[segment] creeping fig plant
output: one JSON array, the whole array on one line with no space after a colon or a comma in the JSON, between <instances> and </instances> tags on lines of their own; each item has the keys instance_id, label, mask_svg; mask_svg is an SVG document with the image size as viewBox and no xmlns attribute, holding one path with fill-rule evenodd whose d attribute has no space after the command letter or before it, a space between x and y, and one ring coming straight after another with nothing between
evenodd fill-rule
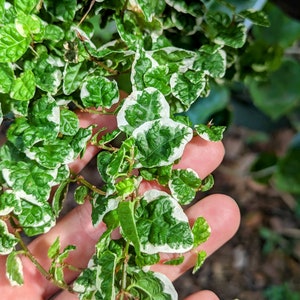
<instances>
[{"instance_id":1,"label":"creeping fig plant","mask_svg":"<svg viewBox=\"0 0 300 300\"><path fill-rule=\"evenodd\" d=\"M267 22L262 13L251 11L238 11L226 1L144 0L109 0L87 1L65 0L56 1L44 0L0 0L0 120L7 129L5 142L0 148L0 255L7 255L6 274L12 285L22 285L23 281L21 255L26 255L45 277L61 288L76 292L80 299L177 299L177 294L171 282L164 275L150 271L148 267L158 262L162 252L176 255L166 264L180 264L183 260L183 253L194 249L209 238L209 224L200 216L191 227L182 207L191 203L197 192L208 190L213 184L212 176L200 179L193 169L173 169L173 165L179 161L188 142L196 135L211 141L221 140L224 128L211 124L193 124L183 115L197 99L208 95L211 82L218 82L234 62L238 49L244 45L246 38L245 17L264 26ZM64 268L76 269L65 262L70 252L77 250L71 244L61 250L59 236L47 251L52 266L46 271L33 256L23 241L25 235L33 237L47 232L55 225L62 209L71 183L78 183L73 197L79 205L89 200L92 205L91 221L95 226L103 221L107 229L95 246L95 252L88 265L71 286L64 281ZM98 147L97 169L103 181L96 186L78 174L71 173L68 165L82 155L90 142ZM103 134L104 128L95 133L92 125L86 128L80 127L76 111L86 111L96 115L111 114L116 116L117 128ZM155 180L164 187L164 192L153 189L141 195L139 189L142 180ZM200 267L206 256L201 250L193 272ZM129 95L117 105L121 88ZM112 240L111 234L117 228L121 238Z\"/></svg>"}]
</instances>

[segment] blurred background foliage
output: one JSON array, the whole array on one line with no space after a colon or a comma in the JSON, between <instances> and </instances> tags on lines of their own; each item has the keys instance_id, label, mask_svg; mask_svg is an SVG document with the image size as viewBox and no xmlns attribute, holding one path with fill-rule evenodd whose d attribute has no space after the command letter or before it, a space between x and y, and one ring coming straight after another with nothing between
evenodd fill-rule
<instances>
[{"instance_id":1,"label":"blurred background foliage","mask_svg":"<svg viewBox=\"0 0 300 300\"><path fill-rule=\"evenodd\" d=\"M280 190L293 194L298 199L296 211L300 214L300 93L300 21L289 16L281 9L273 3L267 2L263 9L268 16L271 23L270 27L264 27L254 26L250 29L248 42L242 50L238 60L227 72L227 78L214 86L209 96L195 103L188 114L194 123L209 122L212 118L215 124L240 125L257 131L257 138L267 139L271 137L271 133L280 128L286 127L293 128L294 136L285 155L278 157L275 152L265 152L261 153L251 168L253 176L258 182L266 184L272 182ZM238 9L242 9L246 6L251 7L259 1L239 1L231 0L232 4L236 5Z\"/></svg>"}]
</instances>

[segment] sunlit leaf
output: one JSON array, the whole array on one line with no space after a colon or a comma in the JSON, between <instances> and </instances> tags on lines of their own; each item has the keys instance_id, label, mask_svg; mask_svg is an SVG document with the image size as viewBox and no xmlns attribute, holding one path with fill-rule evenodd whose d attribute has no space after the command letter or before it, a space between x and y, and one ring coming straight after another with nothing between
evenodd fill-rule
<instances>
[{"instance_id":1,"label":"sunlit leaf","mask_svg":"<svg viewBox=\"0 0 300 300\"><path fill-rule=\"evenodd\" d=\"M197 174L196 172L191 169L177 169L172 172L172 174L171 178L169 182L169 187L171 191L173 197L178 200L179 203L183 205L188 204L193 201L196 195L196 191L197 191L201 184L201 180Z\"/></svg>"},{"instance_id":2,"label":"sunlit leaf","mask_svg":"<svg viewBox=\"0 0 300 300\"><path fill-rule=\"evenodd\" d=\"M136 229L139 242L141 251L150 254L161 252L182 253L191 249L193 245L193 238L187 217L176 200L169 195L167 193L155 190L150 190L145 193L137 212Z\"/></svg>"},{"instance_id":3,"label":"sunlit leaf","mask_svg":"<svg viewBox=\"0 0 300 300\"><path fill-rule=\"evenodd\" d=\"M194 247L196 247L203 243L207 240L210 235L211 229L210 231L210 227L206 220L202 217L198 217L194 223L193 227L192 228L192 232L194 236Z\"/></svg>"},{"instance_id":4,"label":"sunlit leaf","mask_svg":"<svg viewBox=\"0 0 300 300\"><path fill-rule=\"evenodd\" d=\"M83 103L85 107L94 107L98 108L99 107L110 108L111 106L119 101L119 95L117 83L106 78L101 76L95 77L93 76L85 79L81 88L81 92L80 96Z\"/></svg>"},{"instance_id":5,"label":"sunlit leaf","mask_svg":"<svg viewBox=\"0 0 300 300\"><path fill-rule=\"evenodd\" d=\"M131 294L135 297L139 299L146 299L153 300L157 299L168 300L177 300L178 296L176 291L172 283L168 278L168 277L160 273L146 272L142 270L136 270L132 274L133 279L133 284L129 285L130 289L129 290Z\"/></svg>"},{"instance_id":6,"label":"sunlit leaf","mask_svg":"<svg viewBox=\"0 0 300 300\"><path fill-rule=\"evenodd\" d=\"M0 29L0 62L14 62L18 60L27 50L29 46L31 40L29 36L23 36L19 33L14 24L7 24L6 26L2 26Z\"/></svg>"},{"instance_id":7,"label":"sunlit leaf","mask_svg":"<svg viewBox=\"0 0 300 300\"><path fill-rule=\"evenodd\" d=\"M25 101L23 100L29 100L34 96L36 83L35 82L35 77L32 71L28 70L23 73L19 77L14 80L10 94L10 95L13 99Z\"/></svg>"},{"instance_id":8,"label":"sunlit leaf","mask_svg":"<svg viewBox=\"0 0 300 300\"><path fill-rule=\"evenodd\" d=\"M79 88L82 82L82 81L87 74L87 70L85 70L85 66L84 65L79 63L77 64L71 64L69 63L65 65L63 76L63 88L65 95L69 95L75 91Z\"/></svg>"},{"instance_id":9,"label":"sunlit leaf","mask_svg":"<svg viewBox=\"0 0 300 300\"><path fill-rule=\"evenodd\" d=\"M223 137L223 132L225 131L226 127L224 126L216 126L212 125L198 124L200 125L195 125L195 129L197 133L198 133L200 137L208 141L215 141L213 142L220 141Z\"/></svg>"},{"instance_id":10,"label":"sunlit leaf","mask_svg":"<svg viewBox=\"0 0 300 300\"><path fill-rule=\"evenodd\" d=\"M251 21L253 24L265 27L269 27L270 26L270 22L267 16L264 12L260 11L256 11L252 9L247 9L249 10L246 10L239 12L239 15Z\"/></svg>"},{"instance_id":11,"label":"sunlit leaf","mask_svg":"<svg viewBox=\"0 0 300 300\"><path fill-rule=\"evenodd\" d=\"M192 272L194 273L192 274L196 273L203 264L207 256L206 252L204 251L199 251L197 254L197 260Z\"/></svg>"},{"instance_id":12,"label":"sunlit leaf","mask_svg":"<svg viewBox=\"0 0 300 300\"><path fill-rule=\"evenodd\" d=\"M8 255L8 256L6 260L6 276L12 286L19 286L23 285L24 281L23 274L23 265L20 257L19 257L17 252L13 252Z\"/></svg>"},{"instance_id":13,"label":"sunlit leaf","mask_svg":"<svg viewBox=\"0 0 300 300\"><path fill-rule=\"evenodd\" d=\"M38 206L30 203L26 201L22 201L22 214L18 215L18 219L20 224L23 228L25 233L29 236L33 236L47 232L55 225L55 218L51 206L46 202Z\"/></svg>"},{"instance_id":14,"label":"sunlit leaf","mask_svg":"<svg viewBox=\"0 0 300 300\"><path fill-rule=\"evenodd\" d=\"M134 214L135 203L126 201L127 202L121 202L118 207L117 210L120 222L122 233L122 234L127 241L133 243L135 250L138 255L140 254L140 243L141 243L139 234ZM150 253L146 251L145 251L143 252Z\"/></svg>"},{"instance_id":15,"label":"sunlit leaf","mask_svg":"<svg viewBox=\"0 0 300 300\"><path fill-rule=\"evenodd\" d=\"M18 240L13 234L9 233L6 223L1 219L0 220L0 253L1 255L5 255L11 253L18 242Z\"/></svg>"},{"instance_id":16,"label":"sunlit leaf","mask_svg":"<svg viewBox=\"0 0 300 300\"><path fill-rule=\"evenodd\" d=\"M14 2L14 6L17 11L20 11L28 14L31 13L38 4L39 2L39 0L28 0L24 1L20 0L15 0Z\"/></svg>"},{"instance_id":17,"label":"sunlit leaf","mask_svg":"<svg viewBox=\"0 0 300 300\"><path fill-rule=\"evenodd\" d=\"M170 119L158 119L160 120L149 121L134 130L132 134L135 139L135 143L138 150L137 159L140 165L147 167L152 167L169 165L179 158L180 158L186 145L192 139L192 130L184 125L176 122Z\"/></svg>"},{"instance_id":18,"label":"sunlit leaf","mask_svg":"<svg viewBox=\"0 0 300 300\"><path fill-rule=\"evenodd\" d=\"M69 135L73 136L74 135L78 132L79 128L79 121L77 115L73 112L67 109L61 109L60 112L60 132L65 135Z\"/></svg>"},{"instance_id":19,"label":"sunlit leaf","mask_svg":"<svg viewBox=\"0 0 300 300\"><path fill-rule=\"evenodd\" d=\"M0 93L9 93L9 92L11 89L12 85L14 82L14 74L13 69L11 64L5 63L0 63L0 83L1 81L0 89Z\"/></svg>"},{"instance_id":20,"label":"sunlit leaf","mask_svg":"<svg viewBox=\"0 0 300 300\"><path fill-rule=\"evenodd\" d=\"M117 116L118 127L125 132L130 133L135 129L146 122L154 120L161 118L168 118L170 114L169 104L167 102L163 94L156 89L152 88L147 88L142 91L137 91L130 94L125 100Z\"/></svg>"}]
</instances>

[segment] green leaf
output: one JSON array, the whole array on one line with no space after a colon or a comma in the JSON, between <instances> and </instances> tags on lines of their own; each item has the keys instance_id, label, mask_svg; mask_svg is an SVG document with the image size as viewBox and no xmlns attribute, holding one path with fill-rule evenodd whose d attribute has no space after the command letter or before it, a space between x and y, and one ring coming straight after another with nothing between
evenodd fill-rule
<instances>
[{"instance_id":1,"label":"green leaf","mask_svg":"<svg viewBox=\"0 0 300 300\"><path fill-rule=\"evenodd\" d=\"M111 153L106 151L101 151L97 156L97 167L103 181L105 182L109 182L110 180L110 175L107 174L107 168L112 158L112 154Z\"/></svg>"},{"instance_id":2,"label":"green leaf","mask_svg":"<svg viewBox=\"0 0 300 300\"><path fill-rule=\"evenodd\" d=\"M18 215L18 219L20 224L24 230L25 233L29 236L33 236L47 232L55 225L55 218L52 209L47 201L39 206L32 204L26 201L22 201L21 206L22 204L22 214Z\"/></svg>"},{"instance_id":3,"label":"green leaf","mask_svg":"<svg viewBox=\"0 0 300 300\"><path fill-rule=\"evenodd\" d=\"M143 13L146 18L146 20L150 22L155 15L158 15L164 11L165 5L164 1L160 0L155 0L150 2L145 0L137 0L137 3L141 9Z\"/></svg>"},{"instance_id":4,"label":"green leaf","mask_svg":"<svg viewBox=\"0 0 300 300\"><path fill-rule=\"evenodd\" d=\"M170 94L171 90L169 83L171 76L168 66L164 65L160 65L151 68L146 71L143 78L145 86L149 87L153 87L159 90L162 94L166 95Z\"/></svg>"},{"instance_id":5,"label":"green leaf","mask_svg":"<svg viewBox=\"0 0 300 300\"><path fill-rule=\"evenodd\" d=\"M141 168L140 171L140 175L145 179L149 181L153 180L157 180L161 185L166 185L169 181L171 177L172 171L172 165L166 165L168 166L164 166L152 168Z\"/></svg>"},{"instance_id":6,"label":"green leaf","mask_svg":"<svg viewBox=\"0 0 300 300\"><path fill-rule=\"evenodd\" d=\"M191 203L194 199L196 195L196 192L199 188L201 184L201 180L198 175L194 170L190 169L177 169L172 171L172 176L169 182L169 187L173 197L182 205L185 205Z\"/></svg>"},{"instance_id":7,"label":"green leaf","mask_svg":"<svg viewBox=\"0 0 300 300\"><path fill-rule=\"evenodd\" d=\"M73 162L74 158L74 152L72 148L67 141L63 140L57 140L48 144L45 143L41 146L34 146L29 149L25 151L26 156L31 159L36 161L37 163L46 168L52 169L56 169L62 164L67 164Z\"/></svg>"},{"instance_id":8,"label":"green leaf","mask_svg":"<svg viewBox=\"0 0 300 300\"><path fill-rule=\"evenodd\" d=\"M208 31L207 29L207 34L210 34L213 40L216 44L224 46L225 45L234 48L241 48L244 44L246 40L246 26L242 23L234 23L231 19L226 13L216 12L209 12L206 16L206 20L209 26Z\"/></svg>"},{"instance_id":9,"label":"green leaf","mask_svg":"<svg viewBox=\"0 0 300 300\"><path fill-rule=\"evenodd\" d=\"M205 140L210 141L216 142L222 140L223 136L223 132L225 131L226 127L224 126L216 126L212 125L198 124L200 125L195 125L195 129L198 135Z\"/></svg>"},{"instance_id":10,"label":"green leaf","mask_svg":"<svg viewBox=\"0 0 300 300\"><path fill-rule=\"evenodd\" d=\"M2 106L0 102L0 127L3 121L3 117Z\"/></svg>"},{"instance_id":11,"label":"green leaf","mask_svg":"<svg viewBox=\"0 0 300 300\"><path fill-rule=\"evenodd\" d=\"M146 272L142 270L135 270L132 273L132 282L129 286L128 291L132 294L134 298L138 299L142 299L157 300L155 299L164 300L177 300L178 296L176 291L171 281L162 273Z\"/></svg>"},{"instance_id":12,"label":"green leaf","mask_svg":"<svg viewBox=\"0 0 300 300\"><path fill-rule=\"evenodd\" d=\"M300 75L300 66L298 62L294 60L284 60L279 69L271 73L265 81L257 81L254 79L249 79L247 83L248 86L255 105L266 114L272 118L277 119L291 111L300 104L300 88L298 79ZM282 76L282 74L287 74L286 76Z\"/></svg>"},{"instance_id":13,"label":"green leaf","mask_svg":"<svg viewBox=\"0 0 300 300\"><path fill-rule=\"evenodd\" d=\"M0 216L5 216L12 212L16 213L14 214L19 214L21 211L20 203L20 199L14 194L12 190L8 190L6 191L0 195Z\"/></svg>"},{"instance_id":14,"label":"green leaf","mask_svg":"<svg viewBox=\"0 0 300 300\"><path fill-rule=\"evenodd\" d=\"M2 24L3 15L4 17L5 10L4 3L5 5L5 0L0 0L0 21Z\"/></svg>"},{"instance_id":15,"label":"green leaf","mask_svg":"<svg viewBox=\"0 0 300 300\"><path fill-rule=\"evenodd\" d=\"M38 59L35 63L33 70L36 80L36 84L40 89L53 95L57 93L61 83L62 79L62 73L61 69L64 65L62 60L56 56L46 54L48 53L43 53Z\"/></svg>"},{"instance_id":16,"label":"green leaf","mask_svg":"<svg viewBox=\"0 0 300 300\"><path fill-rule=\"evenodd\" d=\"M18 255L18 252L13 252L8 255L8 256L6 260L6 276L12 286L19 286L23 285L24 281L23 274L23 266L22 261Z\"/></svg>"},{"instance_id":17,"label":"green leaf","mask_svg":"<svg viewBox=\"0 0 300 300\"><path fill-rule=\"evenodd\" d=\"M58 2L54 2L50 0L43 0L46 10L59 20L64 22L68 22L72 21L75 15L76 10L77 2L76 0L62 0Z\"/></svg>"},{"instance_id":18,"label":"green leaf","mask_svg":"<svg viewBox=\"0 0 300 300\"><path fill-rule=\"evenodd\" d=\"M150 190L145 193L136 212L136 220L135 224L138 238L136 242L140 241L140 247L141 251L150 254L161 252L182 253L190 250L193 246L193 236L188 221L188 219L183 210L176 200L166 193L156 190Z\"/></svg>"},{"instance_id":19,"label":"green leaf","mask_svg":"<svg viewBox=\"0 0 300 300\"><path fill-rule=\"evenodd\" d=\"M83 80L87 74L86 66L85 65L80 63L76 64L72 64L68 63L65 66L63 74L63 88L64 94L69 95L77 90L80 86Z\"/></svg>"},{"instance_id":20,"label":"green leaf","mask_svg":"<svg viewBox=\"0 0 300 300\"><path fill-rule=\"evenodd\" d=\"M138 255L135 257L135 261L136 263L139 267L150 266L155 264L159 262L160 260L160 255L158 253L152 254L140 253L140 255Z\"/></svg>"},{"instance_id":21,"label":"green leaf","mask_svg":"<svg viewBox=\"0 0 300 300\"><path fill-rule=\"evenodd\" d=\"M164 264L169 265L181 265L179 264L183 263L184 259L184 256L182 255L179 256L173 259L165 261Z\"/></svg>"},{"instance_id":22,"label":"green leaf","mask_svg":"<svg viewBox=\"0 0 300 300\"><path fill-rule=\"evenodd\" d=\"M262 27L254 26L251 32L254 36L256 40L262 41L270 45L277 45L285 49L291 47L300 37L300 25L299 21L295 19L290 17L286 14L278 6L271 3L272 2L267 2L264 10L267 14L271 24L268 28Z\"/></svg>"},{"instance_id":23,"label":"green leaf","mask_svg":"<svg viewBox=\"0 0 300 300\"><path fill-rule=\"evenodd\" d=\"M106 171L109 176L111 176L111 178L116 178L122 170L125 162L126 165L127 163L126 159L125 161L125 156L126 152L124 148L120 148L119 150L113 153L110 161L107 167Z\"/></svg>"},{"instance_id":24,"label":"green leaf","mask_svg":"<svg viewBox=\"0 0 300 300\"><path fill-rule=\"evenodd\" d=\"M60 41L64 38L64 30L58 26L51 24L47 24L45 28L45 32L44 37L45 39L50 40L53 42L57 42L56 43Z\"/></svg>"},{"instance_id":25,"label":"green leaf","mask_svg":"<svg viewBox=\"0 0 300 300\"><path fill-rule=\"evenodd\" d=\"M14 80L14 72L11 64L5 63L0 63L0 83L1 81L0 89L0 93L9 93L13 84Z\"/></svg>"},{"instance_id":26,"label":"green leaf","mask_svg":"<svg viewBox=\"0 0 300 300\"><path fill-rule=\"evenodd\" d=\"M202 14L203 14L202 9L202 4L199 2L195 2L189 3L185 1L171 0L166 0L167 4L174 8L176 10L183 13L192 15L192 16L196 17Z\"/></svg>"},{"instance_id":27,"label":"green leaf","mask_svg":"<svg viewBox=\"0 0 300 300\"><path fill-rule=\"evenodd\" d=\"M165 99L162 93L156 89L152 88L147 88L142 91L136 91L132 93L125 99L123 104L121 108L118 113L117 118L118 128L128 133L132 133L134 129L145 123L146 121L150 121L155 120L161 118L168 118L170 115L170 110L169 105Z\"/></svg>"},{"instance_id":28,"label":"green leaf","mask_svg":"<svg viewBox=\"0 0 300 300\"><path fill-rule=\"evenodd\" d=\"M60 133L67 135L73 136L74 135L78 132L79 128L79 121L77 116L74 112L67 109L61 109L60 112Z\"/></svg>"},{"instance_id":29,"label":"green leaf","mask_svg":"<svg viewBox=\"0 0 300 300\"><path fill-rule=\"evenodd\" d=\"M37 40L41 40L43 37L44 32L44 28L42 25L42 21L35 15L27 15L23 13L19 13L16 19L15 20L15 25L17 29L22 36L31 36L35 38Z\"/></svg>"},{"instance_id":30,"label":"green leaf","mask_svg":"<svg viewBox=\"0 0 300 300\"><path fill-rule=\"evenodd\" d=\"M30 37L26 36L23 36L19 33L14 24L6 24L6 26L2 26L0 29L0 62L16 62L27 50L29 46L31 41Z\"/></svg>"},{"instance_id":31,"label":"green leaf","mask_svg":"<svg viewBox=\"0 0 300 300\"><path fill-rule=\"evenodd\" d=\"M193 64L193 69L197 70L198 71L202 71L206 74L214 78L221 78L225 75L226 67L226 53L224 50L220 49L220 46L217 46L203 45L197 53L197 55Z\"/></svg>"},{"instance_id":32,"label":"green leaf","mask_svg":"<svg viewBox=\"0 0 300 300\"><path fill-rule=\"evenodd\" d=\"M275 183L277 188L283 191L299 195L300 193L300 182L299 184L300 175L298 171L300 164L299 158L300 152L300 148L298 147L288 149L287 153L281 158L279 160L276 171L274 175Z\"/></svg>"},{"instance_id":33,"label":"green leaf","mask_svg":"<svg viewBox=\"0 0 300 300\"><path fill-rule=\"evenodd\" d=\"M265 27L269 27L270 26L270 22L265 12L261 11L256 11L252 9L248 9L238 13L238 15L251 21L253 24Z\"/></svg>"},{"instance_id":34,"label":"green leaf","mask_svg":"<svg viewBox=\"0 0 300 300\"><path fill-rule=\"evenodd\" d=\"M132 68L131 77L132 87L133 91L137 91L135 90L141 91L146 87L144 81L144 75L148 69L152 68L151 67L156 65L157 63L151 56L151 55L141 48L138 48L136 52L134 60L132 64Z\"/></svg>"},{"instance_id":35,"label":"green leaf","mask_svg":"<svg viewBox=\"0 0 300 300\"><path fill-rule=\"evenodd\" d=\"M194 223L193 227L192 228L192 232L194 236L194 247L198 247L201 244L205 242L209 238L211 230L209 225L206 220L202 217L198 217Z\"/></svg>"},{"instance_id":36,"label":"green leaf","mask_svg":"<svg viewBox=\"0 0 300 300\"><path fill-rule=\"evenodd\" d=\"M212 174L209 175L202 180L200 190L203 192L205 192L209 190L213 187L214 183L214 178Z\"/></svg>"},{"instance_id":37,"label":"green leaf","mask_svg":"<svg viewBox=\"0 0 300 300\"><path fill-rule=\"evenodd\" d=\"M6 223L1 219L0 220L0 254L2 255L6 255L12 252L15 246L18 242L18 240L13 234L9 233Z\"/></svg>"},{"instance_id":38,"label":"green leaf","mask_svg":"<svg viewBox=\"0 0 300 300\"><path fill-rule=\"evenodd\" d=\"M55 258L59 255L60 247L60 240L58 236L55 240L50 246L48 250L48 253L47 254L50 259L54 259Z\"/></svg>"},{"instance_id":39,"label":"green leaf","mask_svg":"<svg viewBox=\"0 0 300 300\"><path fill-rule=\"evenodd\" d=\"M87 107L93 107L100 108L98 107L110 108L111 106L119 101L119 94L117 82L113 80L112 81L104 77L98 76L92 76L85 79L83 83L81 88L81 92L80 96L84 106Z\"/></svg>"},{"instance_id":40,"label":"green leaf","mask_svg":"<svg viewBox=\"0 0 300 300\"><path fill-rule=\"evenodd\" d=\"M85 269L76 280L73 286L74 291L79 292L79 299L95 299L93 295L97 295L97 299L115 300L117 291L115 282L116 278L115 272L116 266L118 259L117 255L108 250L102 252L97 261L97 265L89 268Z\"/></svg>"},{"instance_id":41,"label":"green leaf","mask_svg":"<svg viewBox=\"0 0 300 300\"><path fill-rule=\"evenodd\" d=\"M125 202L120 202L118 207L117 210L120 222L122 235L125 239L133 244L137 255L140 255L140 240L137 227L136 221L134 215L136 202L127 201ZM143 251L147 253L149 252Z\"/></svg>"},{"instance_id":42,"label":"green leaf","mask_svg":"<svg viewBox=\"0 0 300 300\"><path fill-rule=\"evenodd\" d=\"M171 76L170 83L172 95L179 99L182 104L188 109L192 103L196 101L198 97L202 94L207 84L206 76L204 71L194 71L190 70L184 73L175 73Z\"/></svg>"},{"instance_id":43,"label":"green leaf","mask_svg":"<svg viewBox=\"0 0 300 300\"><path fill-rule=\"evenodd\" d=\"M77 187L74 193L74 200L79 204L83 204L85 201L88 195L89 189L85 186L81 186Z\"/></svg>"},{"instance_id":44,"label":"green leaf","mask_svg":"<svg viewBox=\"0 0 300 300\"><path fill-rule=\"evenodd\" d=\"M203 264L207 256L206 252L204 251L199 251L197 254L197 260L192 272L194 274L196 273Z\"/></svg>"},{"instance_id":45,"label":"green leaf","mask_svg":"<svg viewBox=\"0 0 300 300\"><path fill-rule=\"evenodd\" d=\"M218 36L214 39L214 42L220 45L225 45L234 48L240 48L245 44L246 38L246 27L242 24L237 24L237 26L228 27L224 28L220 28Z\"/></svg>"},{"instance_id":46,"label":"green leaf","mask_svg":"<svg viewBox=\"0 0 300 300\"><path fill-rule=\"evenodd\" d=\"M38 5L39 1L40 0L25 0L27 1L19 0L14 0L14 6L17 11L20 11L27 14L31 13L36 7Z\"/></svg>"},{"instance_id":47,"label":"green leaf","mask_svg":"<svg viewBox=\"0 0 300 300\"><path fill-rule=\"evenodd\" d=\"M93 127L92 125L86 128L79 128L79 129L75 136L73 136L70 142L70 146L72 147L74 154L73 158L75 159L76 158L80 155L80 157L82 157L85 151L87 143L90 139L92 135L92 131Z\"/></svg>"},{"instance_id":48,"label":"green leaf","mask_svg":"<svg viewBox=\"0 0 300 300\"><path fill-rule=\"evenodd\" d=\"M134 179L136 178L126 178L122 180L117 182L116 187L116 189L120 196L125 197L129 196L131 194L136 190L137 186L137 181Z\"/></svg>"},{"instance_id":49,"label":"green leaf","mask_svg":"<svg viewBox=\"0 0 300 300\"><path fill-rule=\"evenodd\" d=\"M19 160L21 161L7 163L2 169L2 173L3 177L8 185L13 188L15 195L23 199L36 205L43 205L47 201L50 194L51 188L51 184L53 180L53 171L47 170L31 162L26 162Z\"/></svg>"},{"instance_id":50,"label":"green leaf","mask_svg":"<svg viewBox=\"0 0 300 300\"><path fill-rule=\"evenodd\" d=\"M153 167L169 165L181 157L186 144L192 139L192 129L180 123L175 122L170 119L158 119L160 120L148 121L133 131L132 135L135 139L135 143L138 150L137 159L140 166L147 167Z\"/></svg>"},{"instance_id":51,"label":"green leaf","mask_svg":"<svg viewBox=\"0 0 300 300\"><path fill-rule=\"evenodd\" d=\"M99 145L105 145L111 142L114 142L115 139L119 139L119 135L121 139L122 137L123 139L123 135L122 135L120 130L118 129L117 129L110 132L105 133L98 142Z\"/></svg>"},{"instance_id":52,"label":"green leaf","mask_svg":"<svg viewBox=\"0 0 300 300\"><path fill-rule=\"evenodd\" d=\"M24 101L29 100L34 97L36 83L35 82L35 77L32 71L30 70L26 70L25 72L20 75L20 77L19 77L14 80L10 94L10 97L17 100L21 100Z\"/></svg>"},{"instance_id":53,"label":"green leaf","mask_svg":"<svg viewBox=\"0 0 300 300\"><path fill-rule=\"evenodd\" d=\"M61 211L63 207L63 203L66 199L68 191L69 185L69 180L64 180L59 186L55 192L55 193L52 200L52 208L55 215L57 217Z\"/></svg>"},{"instance_id":54,"label":"green leaf","mask_svg":"<svg viewBox=\"0 0 300 300\"><path fill-rule=\"evenodd\" d=\"M92 222L94 226L96 226L100 224L107 213L116 209L118 206L121 198L119 197L113 196L109 196L97 195L93 197L92 204L93 209L92 210Z\"/></svg>"}]
</instances>

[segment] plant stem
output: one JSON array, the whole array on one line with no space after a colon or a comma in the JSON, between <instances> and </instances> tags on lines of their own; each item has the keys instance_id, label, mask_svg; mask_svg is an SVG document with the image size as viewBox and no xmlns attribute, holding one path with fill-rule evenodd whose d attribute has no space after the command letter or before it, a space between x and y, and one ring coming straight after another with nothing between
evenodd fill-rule
<instances>
[{"instance_id":1,"label":"plant stem","mask_svg":"<svg viewBox=\"0 0 300 300\"><path fill-rule=\"evenodd\" d=\"M48 280L52 282L53 284L62 289L67 290L72 293L73 292L72 287L63 282L59 282L53 278L53 277L39 262L31 252L28 247L24 242L21 236L18 228L16 224L12 218L10 218L10 221L14 229L14 233L17 238L18 238L20 247L21 247L23 251L23 255L27 257L35 266L42 275L43 276Z\"/></svg>"},{"instance_id":2,"label":"plant stem","mask_svg":"<svg viewBox=\"0 0 300 300\"><path fill-rule=\"evenodd\" d=\"M47 270L41 265L30 251L27 246L22 239L22 238L18 230L19 229L15 229L15 236L19 239L19 243L21 247L24 252L24 255L30 259L33 264L34 264L41 274L49 280L51 277Z\"/></svg>"},{"instance_id":3,"label":"plant stem","mask_svg":"<svg viewBox=\"0 0 300 300\"><path fill-rule=\"evenodd\" d=\"M126 287L127 285L127 270L128 256L129 246L129 242L126 242L126 244L124 250L124 257L125 257L122 270L122 276L121 287L121 291L120 300L124 300Z\"/></svg>"},{"instance_id":4,"label":"plant stem","mask_svg":"<svg viewBox=\"0 0 300 300\"><path fill-rule=\"evenodd\" d=\"M95 186L89 182L80 175L76 177L73 181L77 181L81 183L82 184L87 187L94 192L99 194L102 195L106 195L106 192L103 191L99 189Z\"/></svg>"}]
</instances>

